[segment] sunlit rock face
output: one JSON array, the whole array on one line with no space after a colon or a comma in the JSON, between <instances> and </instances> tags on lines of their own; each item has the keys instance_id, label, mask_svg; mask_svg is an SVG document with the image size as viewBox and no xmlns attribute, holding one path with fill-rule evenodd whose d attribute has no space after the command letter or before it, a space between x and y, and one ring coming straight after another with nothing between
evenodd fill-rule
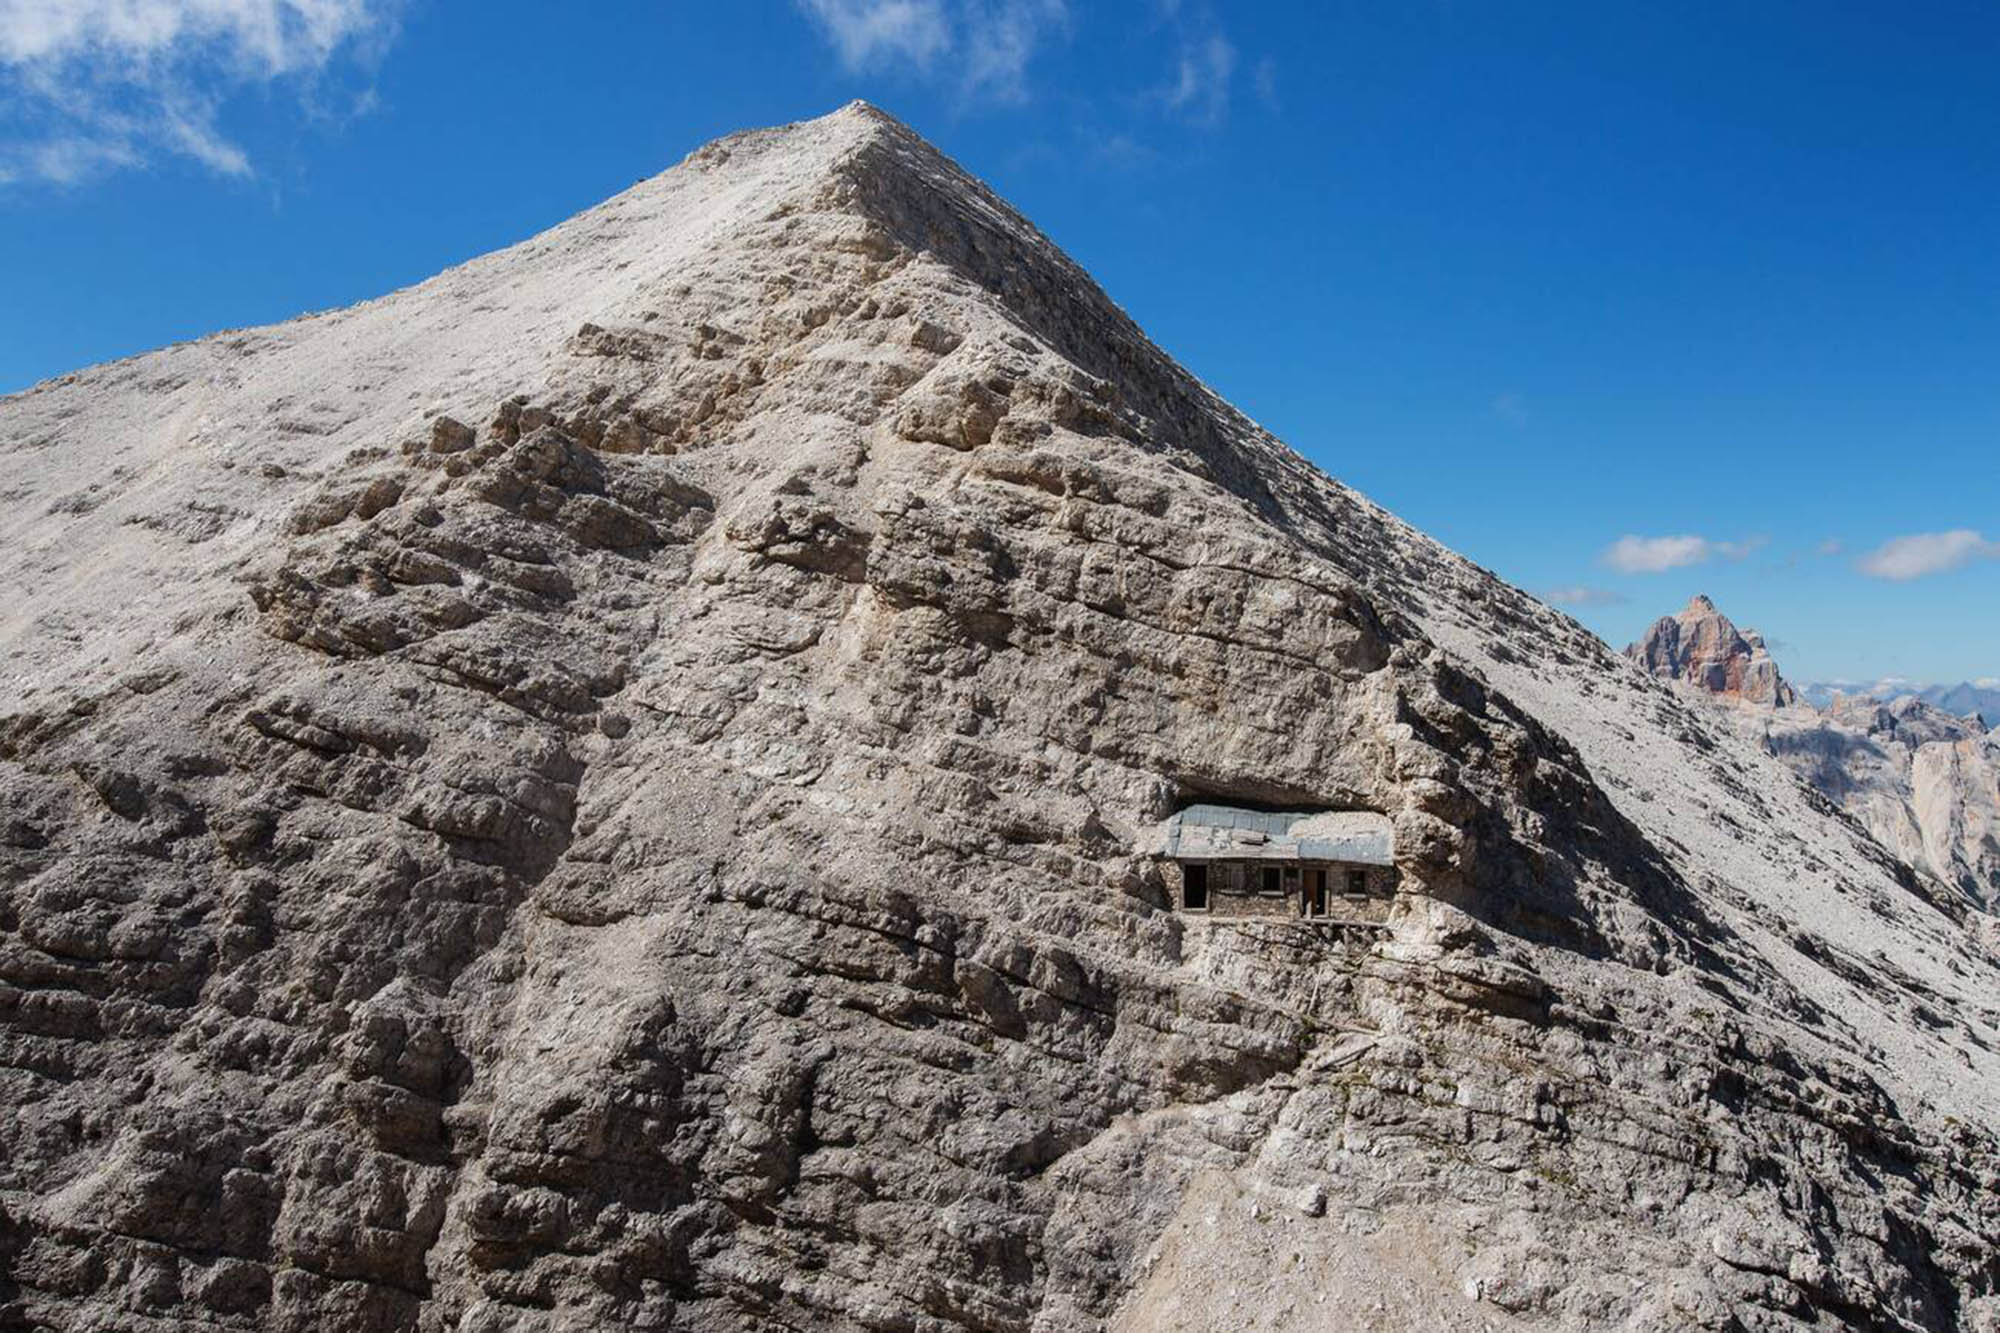
<instances>
[{"instance_id":1,"label":"sunlit rock face","mask_svg":"<svg viewBox=\"0 0 2000 1333\"><path fill-rule=\"evenodd\" d=\"M860 104L814 122L734 136L540 237L357 308L181 345L0 400L7 561L0 584L0 1325L68 1329L982 1329L1353 1327L1640 1329L1994 1326L2000 968L1991 939L1748 738L1580 629L1326 477L1179 369L1031 225L894 120ZM1361 935L1282 919L1200 920L1171 906L1155 831L1196 804L1373 814L1389 822L1393 900Z\"/></svg>"},{"instance_id":2,"label":"sunlit rock face","mask_svg":"<svg viewBox=\"0 0 2000 1333\"><path fill-rule=\"evenodd\" d=\"M1897 856L1990 912L2000 905L2000 738L1987 731L1977 717L1955 716L1911 696L1885 704L1871 699L1841 697L1827 710L1790 709L1764 723L1767 747L1819 790L1840 804Z\"/></svg>"},{"instance_id":3,"label":"sunlit rock face","mask_svg":"<svg viewBox=\"0 0 2000 1333\"><path fill-rule=\"evenodd\" d=\"M1755 630L1739 630L1706 596L1696 595L1678 614L1657 620L1641 641L1626 648L1626 655L1657 676L1689 683L1715 694L1773 706L1785 706L1798 702L1794 689L1782 678L1761 636Z\"/></svg>"},{"instance_id":4,"label":"sunlit rock face","mask_svg":"<svg viewBox=\"0 0 2000 1333\"><path fill-rule=\"evenodd\" d=\"M1676 616L1663 618L1625 654L1648 670L1725 706L1717 719L1751 738L1863 825L1883 847L1945 892L1990 913L2000 904L2000 741L1977 714L1957 715L1911 694L1887 702L1866 696L1835 694L1819 708L1792 690L1755 631L1739 631L1706 597L1697 596Z\"/></svg>"}]
</instances>

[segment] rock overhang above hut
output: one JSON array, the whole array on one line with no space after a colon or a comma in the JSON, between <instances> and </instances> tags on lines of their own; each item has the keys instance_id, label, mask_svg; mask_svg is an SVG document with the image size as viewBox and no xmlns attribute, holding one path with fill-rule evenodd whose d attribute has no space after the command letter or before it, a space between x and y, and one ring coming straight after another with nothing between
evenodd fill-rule
<instances>
[{"instance_id":1,"label":"rock overhang above hut","mask_svg":"<svg viewBox=\"0 0 2000 1333\"><path fill-rule=\"evenodd\" d=\"M1365 811L1263 811L1213 804L1197 804L1172 815L1160 825L1157 853L1179 861L1240 861L1319 862L1386 867L1394 865L1393 828L1387 815Z\"/></svg>"}]
</instances>

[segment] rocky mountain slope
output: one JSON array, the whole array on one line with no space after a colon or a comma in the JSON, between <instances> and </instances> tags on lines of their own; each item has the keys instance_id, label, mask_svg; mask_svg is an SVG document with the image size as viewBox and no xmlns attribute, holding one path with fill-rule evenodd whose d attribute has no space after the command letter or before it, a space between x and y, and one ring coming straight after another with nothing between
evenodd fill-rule
<instances>
[{"instance_id":1,"label":"rocky mountain slope","mask_svg":"<svg viewBox=\"0 0 2000 1333\"><path fill-rule=\"evenodd\" d=\"M1738 632L1707 597L1698 596L1676 617L1664 618L1625 654L1656 674L1738 708L1722 714L1860 822L1889 852L1990 912L2000 905L2000 733L1991 733L1979 715L1959 716L1910 693L1889 701L1838 694L1821 706L1789 687L1755 632Z\"/></svg>"},{"instance_id":2,"label":"rocky mountain slope","mask_svg":"<svg viewBox=\"0 0 2000 1333\"><path fill-rule=\"evenodd\" d=\"M306 1329L1852 1328L1993 1330L2000 1315L2000 941L1713 713L1309 466L1182 371L1040 233L898 123L860 104L815 122L735 136L540 237L355 309L206 339L69 376L0 402L9 555L0 594L0 1312L13 1328ZM1180 917L1147 855L1156 822L1196 799L1392 815L1401 893L1381 937Z\"/></svg>"},{"instance_id":3,"label":"rocky mountain slope","mask_svg":"<svg viewBox=\"0 0 2000 1333\"><path fill-rule=\"evenodd\" d=\"M1849 812L1903 860L1938 877L1987 910L2000 909L2000 734L1990 733L1977 717L1958 717L1907 695L1892 703L1843 698L1825 713L1797 709L1766 721L1766 744L1781 758Z\"/></svg>"},{"instance_id":4,"label":"rocky mountain slope","mask_svg":"<svg viewBox=\"0 0 2000 1333\"><path fill-rule=\"evenodd\" d=\"M1755 630L1740 630L1704 595L1696 595L1678 614L1658 620L1640 641L1627 647L1626 654L1654 675L1691 684L1713 694L1779 707L1797 703L1797 694L1780 674L1761 636Z\"/></svg>"}]
</instances>

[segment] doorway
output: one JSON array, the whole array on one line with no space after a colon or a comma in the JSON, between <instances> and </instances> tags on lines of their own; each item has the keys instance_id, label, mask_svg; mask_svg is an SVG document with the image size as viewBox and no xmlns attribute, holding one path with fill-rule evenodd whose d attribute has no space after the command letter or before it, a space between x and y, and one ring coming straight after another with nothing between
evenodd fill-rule
<instances>
[{"instance_id":1,"label":"doorway","mask_svg":"<svg viewBox=\"0 0 2000 1333\"><path fill-rule=\"evenodd\" d=\"M1187 864L1182 867L1183 891L1183 909L1191 911L1207 911L1209 906L1207 865L1203 864Z\"/></svg>"}]
</instances>

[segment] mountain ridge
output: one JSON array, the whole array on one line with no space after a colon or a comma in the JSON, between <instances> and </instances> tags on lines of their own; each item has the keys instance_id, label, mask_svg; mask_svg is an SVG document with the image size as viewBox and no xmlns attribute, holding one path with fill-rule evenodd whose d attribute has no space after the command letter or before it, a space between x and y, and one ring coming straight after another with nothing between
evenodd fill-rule
<instances>
[{"instance_id":1,"label":"mountain ridge","mask_svg":"<svg viewBox=\"0 0 2000 1333\"><path fill-rule=\"evenodd\" d=\"M196 1317L228 1327L891 1326L1035 1329L1241 1320L1234 1283L1353 1322L1398 1317L1436 1327L1809 1327L1813 1306L1924 1327L1973 1328L1993 1314L1992 1088L2000 1086L1993 941L1761 751L1582 630L1318 472L1174 364L1044 236L901 125L855 106L818 121L730 137L566 224L372 304L101 367L0 402L0 452L24 465L5 503L25 535L1 629L0 766L7 1084L17 1107L0 1184L9 1318L137 1329ZM1176 912L1142 843L1159 819L1196 800L1375 810L1390 817L1403 889L1381 936L1240 927ZM1306 1259L1245 1275L1229 1254L1278 1226ZM1392 1235L1405 1263L1340 1269L1343 1235Z\"/></svg>"},{"instance_id":2,"label":"mountain ridge","mask_svg":"<svg viewBox=\"0 0 2000 1333\"><path fill-rule=\"evenodd\" d=\"M1864 694L1837 693L1823 703L1813 698L1814 690L1792 691L1754 632L1739 634L1708 598L1698 596L1677 617L1660 620L1646 640L1627 649L1627 655L1662 677L1749 712L1724 714L1732 723L1761 737L1764 748L1860 821L1886 850L1988 912L2000 901L2000 739L1976 712L1961 717L1913 692L1883 700ZM1701 646L1684 651L1683 638Z\"/></svg>"},{"instance_id":3,"label":"mountain ridge","mask_svg":"<svg viewBox=\"0 0 2000 1333\"><path fill-rule=\"evenodd\" d=\"M1921 684L1893 677L1870 682L1843 680L1814 682L1800 688L1801 698L1823 710L1830 709L1840 697L1865 698L1889 705L1906 698L1914 698L1955 716L1976 716L1989 728L2000 727L2000 681L1987 677L1950 683Z\"/></svg>"}]
</instances>

